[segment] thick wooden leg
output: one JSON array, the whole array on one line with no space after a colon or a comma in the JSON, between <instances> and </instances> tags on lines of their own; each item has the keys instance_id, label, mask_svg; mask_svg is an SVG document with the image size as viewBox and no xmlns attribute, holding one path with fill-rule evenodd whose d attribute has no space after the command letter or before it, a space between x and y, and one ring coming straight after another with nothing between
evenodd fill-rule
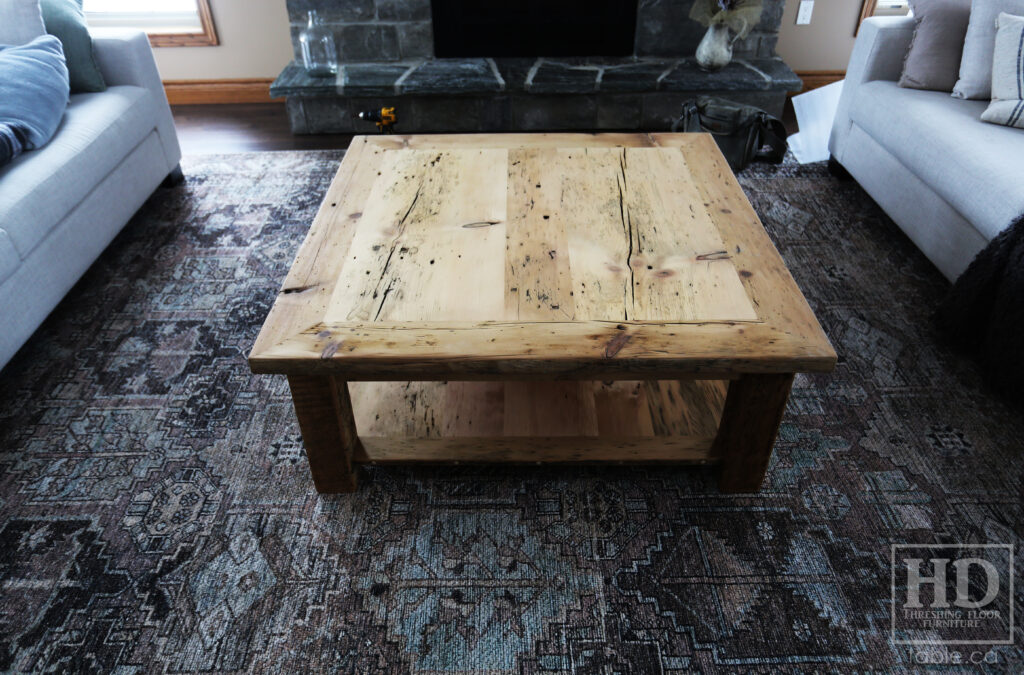
<instances>
[{"instance_id":1,"label":"thick wooden leg","mask_svg":"<svg viewBox=\"0 0 1024 675\"><path fill-rule=\"evenodd\" d=\"M330 376L315 377L289 375L288 380L315 487L319 493L334 493L355 492L357 481L352 462L353 454L358 451L359 443L347 383Z\"/></svg>"},{"instance_id":2,"label":"thick wooden leg","mask_svg":"<svg viewBox=\"0 0 1024 675\"><path fill-rule=\"evenodd\" d=\"M747 375L730 382L719 429L713 447L712 454L721 458L721 471L719 481L719 490L726 493L755 492L760 490L793 381L793 374L774 375Z\"/></svg>"}]
</instances>

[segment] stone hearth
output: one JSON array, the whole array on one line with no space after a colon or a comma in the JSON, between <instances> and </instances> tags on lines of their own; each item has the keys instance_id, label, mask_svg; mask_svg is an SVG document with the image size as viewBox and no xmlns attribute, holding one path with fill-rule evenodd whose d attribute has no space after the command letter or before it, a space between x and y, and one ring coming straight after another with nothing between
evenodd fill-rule
<instances>
[{"instance_id":1,"label":"stone hearth","mask_svg":"<svg viewBox=\"0 0 1024 675\"><path fill-rule=\"evenodd\" d=\"M766 0L761 22L747 38L736 43L734 61L724 70L709 74L697 67L693 55L705 29L687 17L692 0L639 0L633 56L599 56L515 58L435 58L430 0L288 0L296 58L279 76L270 90L274 96L285 97L294 133L374 132L374 125L355 119L357 112L387 105L397 107L400 132L540 131L555 130L667 130L678 115L682 102L701 94L712 94L755 105L780 116L787 92L799 90L802 82L774 52L784 0ZM296 40L308 9L316 9L334 32L341 65L336 78L310 78L302 67Z\"/></svg>"}]
</instances>

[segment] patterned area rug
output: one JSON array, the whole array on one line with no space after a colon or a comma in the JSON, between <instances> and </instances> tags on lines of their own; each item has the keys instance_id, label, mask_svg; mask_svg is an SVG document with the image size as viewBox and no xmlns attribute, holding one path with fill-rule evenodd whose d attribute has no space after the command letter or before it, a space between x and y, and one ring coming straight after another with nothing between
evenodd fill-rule
<instances>
[{"instance_id":1,"label":"patterned area rug","mask_svg":"<svg viewBox=\"0 0 1024 675\"><path fill-rule=\"evenodd\" d=\"M831 672L914 667L915 651L890 637L890 544L1011 543L1020 555L1024 532L1024 419L985 388L974 367L939 345L928 318L948 285L854 182L838 183L820 165L755 168L742 175L744 187L841 356L834 375L798 377L763 492L744 496L719 495L711 472L699 469L497 468L370 469L354 496L320 497L313 490L284 377L250 376L244 358L342 155L336 151L192 157L185 162L186 185L156 193L0 376L0 671L151 672L540 673ZM1022 672L1024 636L1017 627L1013 645L985 648L987 672ZM1018 571L1016 599L1020 626L1024 579Z\"/></svg>"}]
</instances>

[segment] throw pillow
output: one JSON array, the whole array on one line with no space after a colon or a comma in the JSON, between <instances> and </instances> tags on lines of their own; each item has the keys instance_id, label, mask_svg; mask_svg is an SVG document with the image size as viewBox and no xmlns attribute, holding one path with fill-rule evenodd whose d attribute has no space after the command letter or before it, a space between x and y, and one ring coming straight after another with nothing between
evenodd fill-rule
<instances>
[{"instance_id":1,"label":"throw pillow","mask_svg":"<svg viewBox=\"0 0 1024 675\"><path fill-rule=\"evenodd\" d=\"M68 67L72 92L100 92L107 88L93 51L93 46L82 8L82 0L41 0L40 3L47 32L59 38L63 45Z\"/></svg>"},{"instance_id":2,"label":"throw pillow","mask_svg":"<svg viewBox=\"0 0 1024 675\"><path fill-rule=\"evenodd\" d=\"M916 22L913 38L905 58L899 85L908 88L944 91L951 91L956 81L961 58L961 53L970 18L971 0L910 0Z\"/></svg>"},{"instance_id":3,"label":"throw pillow","mask_svg":"<svg viewBox=\"0 0 1024 675\"><path fill-rule=\"evenodd\" d=\"M0 166L6 164L23 151L40 147L50 140L59 125L68 101L69 89L69 78L60 41L55 36L43 35L25 45L0 48Z\"/></svg>"},{"instance_id":4,"label":"throw pillow","mask_svg":"<svg viewBox=\"0 0 1024 675\"><path fill-rule=\"evenodd\" d=\"M0 5L0 45L23 45L46 33L40 11L39 0L1 0Z\"/></svg>"},{"instance_id":5,"label":"throw pillow","mask_svg":"<svg viewBox=\"0 0 1024 675\"><path fill-rule=\"evenodd\" d=\"M1024 129L1024 17L1001 13L998 18L993 65L992 90L993 101L980 118L984 121Z\"/></svg>"},{"instance_id":6,"label":"throw pillow","mask_svg":"<svg viewBox=\"0 0 1024 675\"><path fill-rule=\"evenodd\" d=\"M1015 15L1024 15L1024 0L974 0L960 66L959 80L953 90L953 97L965 99L991 99L991 93L993 54L996 30L995 25L997 17L1003 12Z\"/></svg>"}]
</instances>

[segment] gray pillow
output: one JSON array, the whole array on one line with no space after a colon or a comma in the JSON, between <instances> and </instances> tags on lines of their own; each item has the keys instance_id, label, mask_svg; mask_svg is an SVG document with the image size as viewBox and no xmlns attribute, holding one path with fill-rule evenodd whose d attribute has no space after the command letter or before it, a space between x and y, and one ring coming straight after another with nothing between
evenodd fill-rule
<instances>
[{"instance_id":1,"label":"gray pillow","mask_svg":"<svg viewBox=\"0 0 1024 675\"><path fill-rule=\"evenodd\" d=\"M997 21L997 33L995 38L992 85L992 102L980 118L984 121L1024 129L1024 17L1001 13Z\"/></svg>"},{"instance_id":2,"label":"gray pillow","mask_svg":"<svg viewBox=\"0 0 1024 675\"><path fill-rule=\"evenodd\" d=\"M953 89L953 97L965 99L991 99L991 93L993 54L996 30L995 26L996 18L1003 12L1015 15L1024 15L1024 0L974 0L959 70L959 80Z\"/></svg>"},{"instance_id":3,"label":"gray pillow","mask_svg":"<svg viewBox=\"0 0 1024 675\"><path fill-rule=\"evenodd\" d=\"M0 0L0 45L16 46L26 44L46 32L40 10L39 0Z\"/></svg>"},{"instance_id":4,"label":"gray pillow","mask_svg":"<svg viewBox=\"0 0 1024 675\"><path fill-rule=\"evenodd\" d=\"M40 147L49 141L58 127L68 102L69 90L69 77L60 41L54 36L44 35L25 45L0 48L0 166L10 161L23 151Z\"/></svg>"},{"instance_id":5,"label":"gray pillow","mask_svg":"<svg viewBox=\"0 0 1024 675\"><path fill-rule=\"evenodd\" d=\"M951 91L956 82L964 39L967 31L971 8L971 0L910 0L916 22L913 38L904 61L903 70L899 83L900 87L944 91Z\"/></svg>"}]
</instances>

